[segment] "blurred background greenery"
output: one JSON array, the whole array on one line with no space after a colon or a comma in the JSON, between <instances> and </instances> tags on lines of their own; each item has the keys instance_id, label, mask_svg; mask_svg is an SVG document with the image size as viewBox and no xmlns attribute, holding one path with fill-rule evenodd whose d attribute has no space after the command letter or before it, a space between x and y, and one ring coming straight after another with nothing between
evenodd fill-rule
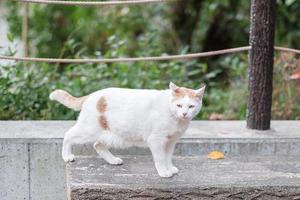
<instances>
[{"instance_id":1,"label":"blurred background greenery","mask_svg":"<svg viewBox=\"0 0 300 200\"><path fill-rule=\"evenodd\" d=\"M29 55L35 57L86 58L136 57L143 56L158 56L166 54L180 54L221 49L248 45L250 20L250 1L225 0L221 1L209 0L183 0L176 3L169 3L133 6L102 7L86 7L30 4L29 9ZM205 96L203 109L197 119L245 119L246 115L247 87L247 53L241 53L189 60L179 61L147 62L100 64L59 64L6 62L0 61L0 120L75 119L77 113L49 100L48 96L51 91L57 88L65 89L75 96L81 96L106 87L116 87L166 89L170 80L181 86L196 88L205 82L208 86L208 90ZM276 53L275 62L273 104L272 113L273 119L300 119L300 85L299 80L290 80L288 76L300 67L300 60L294 55L290 54ZM300 49L300 1L292 0L277 0L276 45ZM8 11L6 17L9 27L9 33L6 37L11 41L12 46L0 48L0 54L14 55L16 51L13 44L21 38L22 26L22 4L8 1L4 4Z\"/></svg>"}]
</instances>

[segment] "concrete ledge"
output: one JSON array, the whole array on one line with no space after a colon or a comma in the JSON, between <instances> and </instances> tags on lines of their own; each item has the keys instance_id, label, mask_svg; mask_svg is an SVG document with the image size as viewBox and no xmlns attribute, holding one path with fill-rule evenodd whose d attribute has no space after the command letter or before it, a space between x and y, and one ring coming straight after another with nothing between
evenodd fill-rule
<instances>
[{"instance_id":1,"label":"concrete ledge","mask_svg":"<svg viewBox=\"0 0 300 200\"><path fill-rule=\"evenodd\" d=\"M69 199L76 200L100 199L111 200L127 199L140 200L159 200L164 199L187 200L209 200L213 199L220 200L225 200L231 199L233 200L240 199L275 200L296 200L300 198L300 189L297 187L256 187L242 188L238 187L224 188L205 188L181 188L163 189L152 189L134 190L122 189L106 188L105 190L101 190L101 193L99 188L91 188L88 190L83 188L79 188L75 190L70 195Z\"/></svg>"},{"instance_id":2,"label":"concrete ledge","mask_svg":"<svg viewBox=\"0 0 300 200\"><path fill-rule=\"evenodd\" d=\"M271 124L272 129L267 131L259 131L247 129L245 121L193 121L186 133L182 138L185 139L193 138L206 139L251 139L266 138L270 139L291 138L300 138L300 121L291 121L272 121ZM0 121L0 139L26 139L30 140L49 139L62 139L65 133L76 121Z\"/></svg>"},{"instance_id":3,"label":"concrete ledge","mask_svg":"<svg viewBox=\"0 0 300 200\"><path fill-rule=\"evenodd\" d=\"M247 129L244 121L193 121L190 127L177 145L175 151L175 155L205 155L209 152L216 149L220 150L229 155L283 155L285 154L300 155L300 121L272 121L272 130L268 131L257 131ZM41 144L47 143L52 144L61 144L64 134L75 122L73 121L0 121L0 141L3 143L12 143ZM133 147L128 149L120 150L114 150L114 153L124 155L145 155L150 154L149 149L137 148ZM97 155L91 145L75 145L74 148L75 155Z\"/></svg>"},{"instance_id":4,"label":"concrete ledge","mask_svg":"<svg viewBox=\"0 0 300 200\"><path fill-rule=\"evenodd\" d=\"M65 186L65 165L61 157L61 145L64 134L75 122L73 121L0 121L0 200L36 199L51 200L53 199L60 200L66 199ZM273 156L300 155L300 125L299 121L272 121L272 130L263 132L249 130L245 128L245 122L241 121L194 121L191 125L187 132L179 142L176 147L174 154L184 156L201 156L205 155L212 150L220 150L224 152L226 156L265 155ZM114 150L115 154L136 156L150 154L149 149L133 148L123 150ZM89 155L97 155L90 145L75 146L74 151L76 156Z\"/></svg>"},{"instance_id":5,"label":"concrete ledge","mask_svg":"<svg viewBox=\"0 0 300 200\"><path fill-rule=\"evenodd\" d=\"M175 157L175 163L180 170L180 173L169 179L160 178L155 171L154 165L150 156L142 156L132 157L124 156L124 165L120 166L111 166L107 164L101 159L93 157L81 157L73 163L67 165L67 180L69 195L69 199L75 200L90 199L280 199L300 199L300 178L299 157L275 157L271 156L257 157L228 157L223 160L209 160L205 157Z\"/></svg>"}]
</instances>

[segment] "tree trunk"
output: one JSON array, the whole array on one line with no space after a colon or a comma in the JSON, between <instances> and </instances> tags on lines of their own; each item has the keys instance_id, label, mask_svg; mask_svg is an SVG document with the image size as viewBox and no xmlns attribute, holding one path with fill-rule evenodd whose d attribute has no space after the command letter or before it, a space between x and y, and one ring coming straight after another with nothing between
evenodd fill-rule
<instances>
[{"instance_id":1,"label":"tree trunk","mask_svg":"<svg viewBox=\"0 0 300 200\"><path fill-rule=\"evenodd\" d=\"M23 8L22 23L22 35L23 49L24 53L23 54L26 58L29 54L28 39L28 23L29 15L28 17L29 13L29 5L28 3L24 3L22 4Z\"/></svg>"},{"instance_id":2,"label":"tree trunk","mask_svg":"<svg viewBox=\"0 0 300 200\"><path fill-rule=\"evenodd\" d=\"M251 17L250 40L251 49L249 53L249 91L248 104L247 123L247 127L252 129L265 130L270 129L272 97L273 62L274 46L275 17L276 0L251 0Z\"/></svg>"},{"instance_id":3,"label":"tree trunk","mask_svg":"<svg viewBox=\"0 0 300 200\"><path fill-rule=\"evenodd\" d=\"M192 41L193 33L197 26L197 24L201 9L203 1L204 0L190 0L192 1L179 0L174 4L173 11L173 26L179 37L183 46L188 45L188 46L192 46Z\"/></svg>"}]
</instances>

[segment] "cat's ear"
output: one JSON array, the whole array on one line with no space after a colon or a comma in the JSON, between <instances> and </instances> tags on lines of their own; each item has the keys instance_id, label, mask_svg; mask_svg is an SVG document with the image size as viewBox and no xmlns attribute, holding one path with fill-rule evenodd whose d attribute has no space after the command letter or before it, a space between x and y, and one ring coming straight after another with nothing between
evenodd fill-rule
<instances>
[{"instance_id":1,"label":"cat's ear","mask_svg":"<svg viewBox=\"0 0 300 200\"><path fill-rule=\"evenodd\" d=\"M195 90L196 94L198 98L202 99L203 96L205 91L206 85L203 86L199 89Z\"/></svg>"},{"instance_id":2,"label":"cat's ear","mask_svg":"<svg viewBox=\"0 0 300 200\"><path fill-rule=\"evenodd\" d=\"M179 87L172 82L170 82L169 87L169 88L172 92L173 96L174 95L179 92Z\"/></svg>"}]
</instances>

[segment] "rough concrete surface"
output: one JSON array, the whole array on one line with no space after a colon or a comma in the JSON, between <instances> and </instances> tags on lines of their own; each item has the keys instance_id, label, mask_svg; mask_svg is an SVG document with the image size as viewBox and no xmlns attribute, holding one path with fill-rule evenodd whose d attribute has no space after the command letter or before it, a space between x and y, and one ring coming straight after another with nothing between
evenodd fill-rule
<instances>
[{"instance_id":1,"label":"rough concrete surface","mask_svg":"<svg viewBox=\"0 0 300 200\"><path fill-rule=\"evenodd\" d=\"M0 200L16 200L21 199L30 200L34 199L49 200L62 200L66 199L65 164L61 157L61 145L64 133L76 122L73 121L0 121ZM201 156L205 155L212 150L219 150L224 152L226 157L252 155L253 156L277 156L281 157L287 155L300 156L300 123L297 121L272 121L272 125L273 130L264 132L249 130L245 128L245 122L241 121L193 121L187 132L181 139L177 145L175 151L175 155L186 156ZM131 157L142 155L150 155L149 149L137 148L133 147L125 150L113 150L114 153ZM74 146L74 150L76 157L83 156L97 155L90 144L81 146Z\"/></svg>"},{"instance_id":2,"label":"rough concrete surface","mask_svg":"<svg viewBox=\"0 0 300 200\"><path fill-rule=\"evenodd\" d=\"M205 155L212 150L218 149L229 155L246 155L250 154L257 155L283 155L287 154L300 155L300 121L272 121L272 130L268 131L259 131L247 129L244 121L193 121L187 131L180 140L175 150L175 154L180 155ZM61 143L65 132L76 122L73 121L0 121L0 141L16 143ZM150 153L148 149L138 148L133 147L125 150L113 150L116 154L131 155L144 155ZM77 145L73 148L76 155L97 155L91 145L79 146Z\"/></svg>"},{"instance_id":3,"label":"rough concrete surface","mask_svg":"<svg viewBox=\"0 0 300 200\"><path fill-rule=\"evenodd\" d=\"M26 200L30 199L29 190L29 160L27 154L28 149L28 145L18 144L8 144L0 143L0 200Z\"/></svg>"},{"instance_id":4,"label":"rough concrete surface","mask_svg":"<svg viewBox=\"0 0 300 200\"><path fill-rule=\"evenodd\" d=\"M182 138L199 138L203 139L234 138L255 139L260 138L267 138L271 139L282 138L300 138L300 122L291 120L287 121L271 121L271 130L265 131L251 130L246 128L246 121L207 121L203 120L201 121L192 121L188 129L185 134ZM53 139L58 138L62 139L65 133L71 126L75 124L75 121L0 121L0 138L12 139L16 138L21 139L39 139L44 138Z\"/></svg>"},{"instance_id":5,"label":"rough concrete surface","mask_svg":"<svg viewBox=\"0 0 300 200\"><path fill-rule=\"evenodd\" d=\"M175 157L175 164L180 170L179 174L171 178L160 178L157 174L150 156L125 157L123 166L111 166L105 163L102 159L93 157L80 157L73 163L67 164L67 180L69 195L69 199L75 200L88 199L90 200L95 199L300 199L300 159L297 157L276 157L272 156L256 157L227 157L222 160L209 160L205 157L201 156L195 157Z\"/></svg>"},{"instance_id":6,"label":"rough concrete surface","mask_svg":"<svg viewBox=\"0 0 300 200\"><path fill-rule=\"evenodd\" d=\"M0 200L66 200L65 165L60 155L61 149L61 143L21 143L5 142L0 140Z\"/></svg>"}]
</instances>

